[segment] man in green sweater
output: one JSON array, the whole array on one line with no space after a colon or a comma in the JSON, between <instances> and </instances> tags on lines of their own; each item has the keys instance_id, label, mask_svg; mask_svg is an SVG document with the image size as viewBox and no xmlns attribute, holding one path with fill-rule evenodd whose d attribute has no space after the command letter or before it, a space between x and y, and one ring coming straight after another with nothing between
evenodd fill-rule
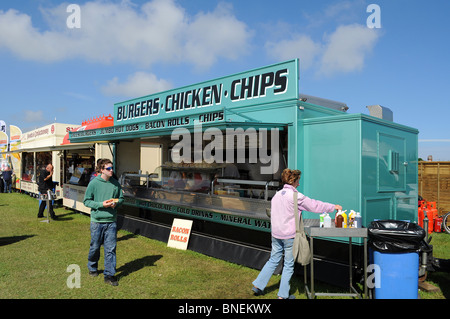
<instances>
[{"instance_id":1,"label":"man in green sweater","mask_svg":"<svg viewBox=\"0 0 450 319\"><path fill-rule=\"evenodd\" d=\"M98 164L99 175L90 182L86 190L84 201L84 205L91 208L91 222L90 226L91 236L90 248L88 258L88 268L91 276L98 276L98 262L100 255L100 248L103 243L104 249L104 282L115 286L119 285L115 276L116 270L116 256L117 228L116 221L117 213L116 208L124 202L123 192L119 183L113 176L113 163L108 159L102 159Z\"/></svg>"}]
</instances>

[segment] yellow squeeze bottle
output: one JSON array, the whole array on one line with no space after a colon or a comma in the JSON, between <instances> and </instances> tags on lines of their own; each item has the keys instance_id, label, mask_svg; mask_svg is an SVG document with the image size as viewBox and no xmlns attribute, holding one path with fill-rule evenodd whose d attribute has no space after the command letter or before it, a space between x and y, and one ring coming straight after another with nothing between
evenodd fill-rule
<instances>
[{"instance_id":1,"label":"yellow squeeze bottle","mask_svg":"<svg viewBox=\"0 0 450 319\"><path fill-rule=\"evenodd\" d=\"M352 209L348 216L348 220L347 225L348 228L352 228L356 227L354 225L354 221L356 216L356 212L353 210Z\"/></svg>"},{"instance_id":2,"label":"yellow squeeze bottle","mask_svg":"<svg viewBox=\"0 0 450 319\"><path fill-rule=\"evenodd\" d=\"M347 228L347 216L345 212L347 212L345 211L347 210L343 211L341 215L343 216L342 228Z\"/></svg>"}]
</instances>

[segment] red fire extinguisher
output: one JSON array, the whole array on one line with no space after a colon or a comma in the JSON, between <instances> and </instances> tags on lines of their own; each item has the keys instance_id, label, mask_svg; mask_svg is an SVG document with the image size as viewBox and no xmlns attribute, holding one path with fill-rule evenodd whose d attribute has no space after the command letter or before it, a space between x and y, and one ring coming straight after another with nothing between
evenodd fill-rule
<instances>
[{"instance_id":1,"label":"red fire extinguisher","mask_svg":"<svg viewBox=\"0 0 450 319\"><path fill-rule=\"evenodd\" d=\"M437 232L441 232L442 230L442 224L443 218L439 216L434 219L434 231Z\"/></svg>"}]
</instances>

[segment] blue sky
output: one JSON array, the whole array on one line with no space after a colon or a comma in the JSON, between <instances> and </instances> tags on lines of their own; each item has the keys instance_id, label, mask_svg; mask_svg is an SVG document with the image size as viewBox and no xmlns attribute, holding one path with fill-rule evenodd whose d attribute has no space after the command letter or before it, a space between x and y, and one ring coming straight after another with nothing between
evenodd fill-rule
<instances>
[{"instance_id":1,"label":"blue sky","mask_svg":"<svg viewBox=\"0 0 450 319\"><path fill-rule=\"evenodd\" d=\"M113 112L113 104L128 99L224 76L294 58L300 58L300 92L347 103L350 113L368 113L367 105L380 104L393 110L395 122L419 129L419 157L433 156L434 160L450 160L450 100L447 93L450 89L450 25L449 20L450 2L445 0L421 1L392 0L302 1L231 0L218 2L207 0L98 1L2 0L0 5L0 118L10 125L18 125L24 132L54 122L77 124L96 116ZM367 20L374 11L366 12L370 3L379 5L381 28L368 28ZM69 28L66 21L74 11L66 12L70 3L80 7L80 28Z\"/></svg>"}]
</instances>

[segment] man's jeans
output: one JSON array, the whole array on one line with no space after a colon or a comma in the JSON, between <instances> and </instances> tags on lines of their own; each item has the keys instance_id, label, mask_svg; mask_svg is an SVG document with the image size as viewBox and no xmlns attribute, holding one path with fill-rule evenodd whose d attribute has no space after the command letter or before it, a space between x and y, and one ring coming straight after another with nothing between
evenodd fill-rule
<instances>
[{"instance_id":1,"label":"man's jeans","mask_svg":"<svg viewBox=\"0 0 450 319\"><path fill-rule=\"evenodd\" d=\"M282 272L278 296L282 298L289 298L290 280L292 276L294 271L294 267L293 246L294 238L288 239L279 239L272 237L272 249L270 259L266 263L257 278L253 283L254 286L261 290L264 290L280 261L282 257L284 251L284 264Z\"/></svg>"},{"instance_id":2,"label":"man's jeans","mask_svg":"<svg viewBox=\"0 0 450 319\"><path fill-rule=\"evenodd\" d=\"M91 236L91 240L88 259L88 267L89 271L98 271L98 262L100 255L100 248L103 243L104 249L104 276L114 276L116 272L116 253L117 233L117 229L116 222L106 223L101 223L91 222L90 226Z\"/></svg>"},{"instance_id":3,"label":"man's jeans","mask_svg":"<svg viewBox=\"0 0 450 319\"><path fill-rule=\"evenodd\" d=\"M44 216L44 212L47 205L47 201L43 199L40 200L40 201L38 213L38 217L42 217ZM49 203L49 210L51 218L55 218L55 214L53 208L54 200L50 200ZM48 194L39 192L40 197L43 194Z\"/></svg>"},{"instance_id":4,"label":"man's jeans","mask_svg":"<svg viewBox=\"0 0 450 319\"><path fill-rule=\"evenodd\" d=\"M11 193L11 191L12 181L10 180L4 180L4 193Z\"/></svg>"}]
</instances>

